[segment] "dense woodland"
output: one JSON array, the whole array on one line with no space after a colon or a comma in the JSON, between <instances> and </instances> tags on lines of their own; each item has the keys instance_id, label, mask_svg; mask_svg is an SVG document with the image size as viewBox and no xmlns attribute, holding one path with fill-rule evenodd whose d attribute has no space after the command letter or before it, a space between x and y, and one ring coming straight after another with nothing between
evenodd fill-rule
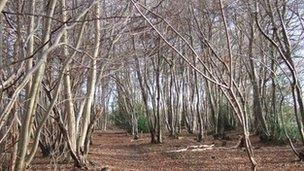
<instances>
[{"instance_id":1,"label":"dense woodland","mask_svg":"<svg viewBox=\"0 0 304 171\"><path fill-rule=\"evenodd\" d=\"M77 167L86 167L91 143L91 137L94 131L106 130L108 124L124 129L138 139L141 133L149 133L152 143L162 143L167 136L178 138L183 131L196 136L196 140L203 143L207 135L216 138L225 138L227 131L238 131L241 135L239 145L244 147L253 169L257 164L249 135L258 135L262 141L274 144L288 143L298 158L304 161L304 128L303 79L304 2L300 0L69 0L0 0L0 160L2 169L23 170L30 166L36 154L41 153L46 157L70 158Z\"/></svg>"}]
</instances>

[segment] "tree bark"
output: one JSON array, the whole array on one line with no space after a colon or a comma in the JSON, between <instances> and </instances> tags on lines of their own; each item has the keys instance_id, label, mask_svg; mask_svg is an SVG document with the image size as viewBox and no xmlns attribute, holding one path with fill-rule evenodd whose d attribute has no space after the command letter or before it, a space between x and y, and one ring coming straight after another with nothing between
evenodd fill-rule
<instances>
[{"instance_id":1,"label":"tree bark","mask_svg":"<svg viewBox=\"0 0 304 171\"><path fill-rule=\"evenodd\" d=\"M33 123L34 116L39 98L39 94L44 73L45 72L46 58L45 59L42 64L38 69L33 79L33 84L31 87L31 91L29 95L30 103L29 101L28 107L26 112L26 116L22 126L19 143L18 144L18 152L15 169L17 171L26 169L25 168L25 157L27 152L28 146L30 140L30 136ZM43 42L46 44L50 37L51 26L51 19L46 20ZM48 9L48 16L53 16L57 0L51 0L51 2ZM46 45L42 50L43 52L47 49Z\"/></svg>"},{"instance_id":2,"label":"tree bark","mask_svg":"<svg viewBox=\"0 0 304 171\"><path fill-rule=\"evenodd\" d=\"M101 33L100 32L101 28L100 24L100 20L95 20L95 35L94 52L92 57L90 73L89 78L87 86L88 88L86 104L85 103L83 114L83 124L81 133L78 144L79 148L82 149L84 148L85 139L90 137L86 137L88 131L88 127L90 122L92 108L94 97L96 83L97 75L97 58L99 54L100 44L100 37ZM95 7L95 16L99 17L100 15L100 6L99 2L98 2Z\"/></svg>"},{"instance_id":3,"label":"tree bark","mask_svg":"<svg viewBox=\"0 0 304 171\"><path fill-rule=\"evenodd\" d=\"M70 64L68 63L66 67L66 69L64 77L65 97L67 100L65 103L67 117L68 133L69 138L71 142L71 146L74 151L76 151L77 144L76 141L76 119L74 110L73 97L71 88L70 69ZM62 0L61 2L62 8L62 19L64 22L67 21L67 13L66 0ZM66 31L64 31L63 38L63 43L68 44L68 32ZM63 53L64 54L64 58L68 58L70 54L68 50L67 46L64 46ZM79 42L78 44L77 42L76 49L78 48L77 45L79 46Z\"/></svg>"},{"instance_id":4,"label":"tree bark","mask_svg":"<svg viewBox=\"0 0 304 171\"><path fill-rule=\"evenodd\" d=\"M6 4L8 0L1 0L0 3L0 11L1 13Z\"/></svg>"}]
</instances>

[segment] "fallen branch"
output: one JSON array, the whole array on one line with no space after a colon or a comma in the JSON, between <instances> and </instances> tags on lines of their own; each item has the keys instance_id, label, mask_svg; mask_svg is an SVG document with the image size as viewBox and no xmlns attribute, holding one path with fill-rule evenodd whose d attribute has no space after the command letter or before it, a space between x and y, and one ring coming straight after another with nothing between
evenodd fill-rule
<instances>
[{"instance_id":1,"label":"fallen branch","mask_svg":"<svg viewBox=\"0 0 304 171\"><path fill-rule=\"evenodd\" d=\"M195 145L186 147L186 148L174 150L167 151L167 153L176 153L188 151L202 151L209 150L213 149L214 145L214 144L210 145Z\"/></svg>"}]
</instances>

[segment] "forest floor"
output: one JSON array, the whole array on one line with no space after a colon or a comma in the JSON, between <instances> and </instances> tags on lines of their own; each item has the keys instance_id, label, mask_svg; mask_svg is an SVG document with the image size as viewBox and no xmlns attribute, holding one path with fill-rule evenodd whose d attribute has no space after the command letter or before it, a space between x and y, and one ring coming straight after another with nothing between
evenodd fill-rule
<instances>
[{"instance_id":1,"label":"forest floor","mask_svg":"<svg viewBox=\"0 0 304 171\"><path fill-rule=\"evenodd\" d=\"M144 134L137 140L133 140L132 136L120 131L109 131L107 132L95 132L93 138L93 143L90 150L89 157L91 164L88 170L102 170L105 166L111 170L200 170L250 170L250 164L244 149L240 148L230 148L237 144L239 137L236 133L229 135L228 140L216 140L211 137L207 137L205 143L199 143L195 141L195 135L188 135L184 134L177 139L164 136L164 143L160 144L150 144L150 139L148 134ZM304 170L304 163L297 160L297 158L290 149L288 145L278 146L262 144L257 137L251 137L254 148L255 158L258 163L257 170ZM54 165L50 164L50 159L47 160L37 156L30 170L55 170ZM56 170L77 170L72 165L65 162L60 162L61 164L56 165ZM198 146L203 144L206 146Z\"/></svg>"}]
</instances>

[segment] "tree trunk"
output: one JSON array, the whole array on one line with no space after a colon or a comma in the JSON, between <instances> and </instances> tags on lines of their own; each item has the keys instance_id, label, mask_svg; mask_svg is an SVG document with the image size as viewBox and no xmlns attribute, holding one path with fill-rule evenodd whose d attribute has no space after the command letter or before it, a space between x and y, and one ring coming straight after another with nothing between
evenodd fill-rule
<instances>
[{"instance_id":1,"label":"tree trunk","mask_svg":"<svg viewBox=\"0 0 304 171\"><path fill-rule=\"evenodd\" d=\"M31 91L28 98L30 99L26 113L24 122L22 123L22 127L21 131L20 138L18 145L18 156L16 162L15 170L17 171L26 169L25 168L25 157L27 152L27 148L30 140L30 136L33 122L34 116L38 101L40 92L41 84L45 70L46 61L46 57L42 64L38 69L33 79L33 84L31 87ZM44 42L46 43L50 37L51 23L51 19L49 18L46 23L45 28L45 33L43 41ZM54 11L57 0L51 0L51 2L48 9L48 16L53 16ZM47 47L45 46L41 51L45 51Z\"/></svg>"},{"instance_id":2,"label":"tree trunk","mask_svg":"<svg viewBox=\"0 0 304 171\"><path fill-rule=\"evenodd\" d=\"M158 56L158 58L156 73L156 83L157 99L156 109L157 117L157 143L162 143L163 139L162 141L162 121L160 109L160 100L161 96L160 92L161 94L160 85L160 64L161 66L160 56Z\"/></svg>"},{"instance_id":3,"label":"tree trunk","mask_svg":"<svg viewBox=\"0 0 304 171\"><path fill-rule=\"evenodd\" d=\"M68 135L70 139L71 143L71 146L74 151L76 151L76 145L77 147L76 138L76 119L74 109L73 99L71 87L70 72L70 66L68 62L66 69L66 72L64 76L65 97L67 100L65 103L66 112L67 118L68 131ZM62 19L63 21L67 21L67 13L66 0L62 0L61 2L62 8ZM63 38L63 43L68 44L68 32L66 31L64 31ZM63 52L65 58L68 58L70 54L67 47L68 46L64 46ZM76 48L78 48L77 45Z\"/></svg>"},{"instance_id":4,"label":"tree trunk","mask_svg":"<svg viewBox=\"0 0 304 171\"><path fill-rule=\"evenodd\" d=\"M97 71L97 58L99 54L100 44L100 34L101 36L100 30L101 32L100 20L95 20L95 33L96 31L95 37L95 41L93 57L91 64L90 74L87 83L88 90L86 103L84 107L83 115L82 116L84 117L83 120L82 130L79 138L79 142L78 145L80 149L83 149L85 144L85 139L90 137L86 137L88 130L89 123L90 123L92 107L93 103L95 90ZM100 16L100 5L98 2L95 7L95 16L98 17Z\"/></svg>"},{"instance_id":5,"label":"tree trunk","mask_svg":"<svg viewBox=\"0 0 304 171\"><path fill-rule=\"evenodd\" d=\"M253 53L254 33L254 28L252 24L250 29L249 48L249 52L248 56L250 65L249 68L250 68L250 72L248 73L250 77L251 83L253 87L253 114L255 118L255 126L257 130L257 133L260 135L261 139L267 140L270 135L269 134L268 128L266 122L266 121L263 115L263 111L261 102L261 98L260 87L258 84L258 80L254 63L253 58Z\"/></svg>"}]
</instances>

